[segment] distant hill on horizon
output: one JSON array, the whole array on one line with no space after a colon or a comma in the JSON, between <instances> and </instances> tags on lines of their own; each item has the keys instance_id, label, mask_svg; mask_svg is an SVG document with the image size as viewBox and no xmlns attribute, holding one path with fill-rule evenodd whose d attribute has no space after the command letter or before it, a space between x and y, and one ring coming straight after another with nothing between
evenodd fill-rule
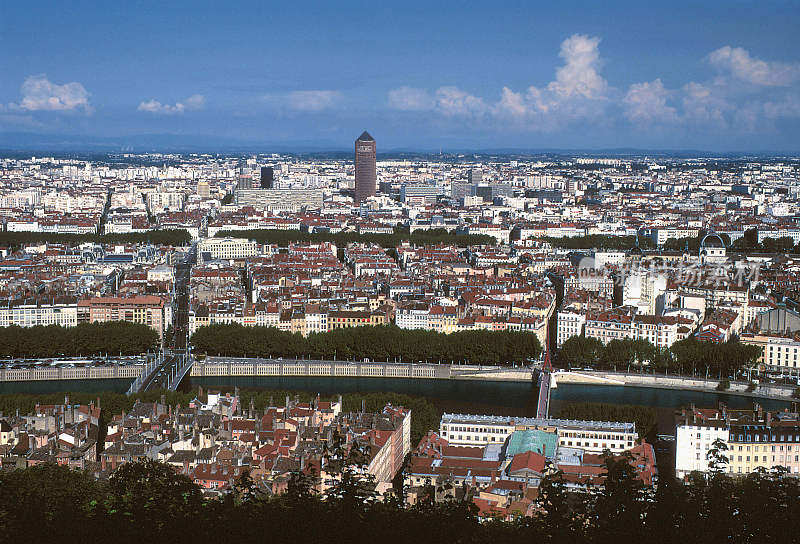
<instances>
[{"instance_id":1,"label":"distant hill on horizon","mask_svg":"<svg viewBox=\"0 0 800 544\"><path fill-rule=\"evenodd\" d=\"M275 142L239 140L212 135L146 134L112 137L97 137L73 134L44 134L25 132L0 132L0 152L121 153L182 152L191 153L275 153L350 156L352 152L352 145L322 140L306 140ZM665 158L685 158L800 157L800 152L761 150L736 150L721 152L691 149L642 149L627 147L588 149L584 148L572 148L458 147L441 152L442 156L476 155L481 156L524 156L529 157L554 155L638 158L642 157ZM382 149L379 145L378 156L440 156L440 150L421 147L400 146Z\"/></svg>"}]
</instances>

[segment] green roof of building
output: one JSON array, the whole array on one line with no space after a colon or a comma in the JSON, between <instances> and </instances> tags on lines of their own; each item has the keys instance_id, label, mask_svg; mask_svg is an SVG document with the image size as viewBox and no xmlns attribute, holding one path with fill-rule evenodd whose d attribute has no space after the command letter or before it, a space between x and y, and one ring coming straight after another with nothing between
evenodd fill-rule
<instances>
[{"instance_id":1,"label":"green roof of building","mask_svg":"<svg viewBox=\"0 0 800 544\"><path fill-rule=\"evenodd\" d=\"M531 451L538 453L546 457L551 458L555 455L557 444L557 434L553 432L549 432L538 430L523 430L512 433L509 439L506 451L506 457L512 457L520 453Z\"/></svg>"}]
</instances>

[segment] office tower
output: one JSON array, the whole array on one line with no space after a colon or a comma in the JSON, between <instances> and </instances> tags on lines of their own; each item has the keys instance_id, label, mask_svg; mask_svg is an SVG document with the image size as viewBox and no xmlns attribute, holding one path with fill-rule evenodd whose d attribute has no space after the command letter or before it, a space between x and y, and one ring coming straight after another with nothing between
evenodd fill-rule
<instances>
[{"instance_id":1,"label":"office tower","mask_svg":"<svg viewBox=\"0 0 800 544\"><path fill-rule=\"evenodd\" d=\"M470 183L480 183L482 180L482 170L479 168L471 168L468 175L468 179Z\"/></svg>"},{"instance_id":2,"label":"office tower","mask_svg":"<svg viewBox=\"0 0 800 544\"><path fill-rule=\"evenodd\" d=\"M493 197L493 191L491 186L483 185L475 187L475 196L479 196L485 201L483 202L488 202L492 201Z\"/></svg>"},{"instance_id":3,"label":"office tower","mask_svg":"<svg viewBox=\"0 0 800 544\"><path fill-rule=\"evenodd\" d=\"M210 197L210 189L208 181L199 181L197 185L197 193L200 198L206 199Z\"/></svg>"},{"instance_id":4,"label":"office tower","mask_svg":"<svg viewBox=\"0 0 800 544\"><path fill-rule=\"evenodd\" d=\"M376 189L376 143L374 139L368 132L364 131L355 142L355 201L357 204L362 202L367 198L375 195Z\"/></svg>"},{"instance_id":5,"label":"office tower","mask_svg":"<svg viewBox=\"0 0 800 544\"><path fill-rule=\"evenodd\" d=\"M443 187L438 186L418 184L416 185L403 184L401 190L401 200L405 203L411 205L419 205L423 206L435 204L439 196L444 192Z\"/></svg>"},{"instance_id":6,"label":"office tower","mask_svg":"<svg viewBox=\"0 0 800 544\"><path fill-rule=\"evenodd\" d=\"M273 167L262 167L261 172L260 187L263 189L272 189L274 185L274 171Z\"/></svg>"},{"instance_id":7,"label":"office tower","mask_svg":"<svg viewBox=\"0 0 800 544\"><path fill-rule=\"evenodd\" d=\"M463 201L464 197L475 196L475 188L476 186L468 182L464 182L452 181L451 184L451 198L456 201Z\"/></svg>"}]
</instances>

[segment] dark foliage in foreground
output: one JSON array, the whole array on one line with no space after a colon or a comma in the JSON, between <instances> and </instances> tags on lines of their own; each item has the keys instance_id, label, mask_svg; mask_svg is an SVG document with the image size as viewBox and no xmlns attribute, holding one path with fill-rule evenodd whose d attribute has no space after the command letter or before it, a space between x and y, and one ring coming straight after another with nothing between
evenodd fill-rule
<instances>
[{"instance_id":1,"label":"dark foliage in foreground","mask_svg":"<svg viewBox=\"0 0 800 544\"><path fill-rule=\"evenodd\" d=\"M282 331L273 327L246 327L236 324L218 324L199 328L190 338L196 353L241 357L272 357L353 360L393 361L442 363L463 362L474 364L499 364L524 363L530 358L538 358L542 349L537 336L529 332L468 330L447 334L424 330L408 330L390 326L344 328L322 333L314 333L305 338L301 334Z\"/></svg>"},{"instance_id":2,"label":"dark foliage in foreground","mask_svg":"<svg viewBox=\"0 0 800 544\"><path fill-rule=\"evenodd\" d=\"M607 482L585 494L568 493L559 473L552 473L541 483L536 516L508 521L479 521L471 502L434 503L424 495L414 507L404 507L396 500L376 501L368 482L352 466L354 454L329 458L340 466L335 486L320 496L311 491L311 476L296 473L290 480L288 493L274 498L262 492L247 474L237 481L234 492L220 499L203 500L199 489L187 477L175 474L170 467L151 461L124 465L106 482L96 482L92 477L63 467L44 465L0 474L0 541L20 544L58 541L73 542L146 542L197 543L211 538L233 542L316 543L327 542L436 543L509 543L530 542L599 543L641 542L689 544L738 543L794 543L800 530L800 483L780 472L759 472L737 480L720 473L692 476L687 484L664 480L655 492L640 485L627 461L606 460Z\"/></svg>"}]
</instances>

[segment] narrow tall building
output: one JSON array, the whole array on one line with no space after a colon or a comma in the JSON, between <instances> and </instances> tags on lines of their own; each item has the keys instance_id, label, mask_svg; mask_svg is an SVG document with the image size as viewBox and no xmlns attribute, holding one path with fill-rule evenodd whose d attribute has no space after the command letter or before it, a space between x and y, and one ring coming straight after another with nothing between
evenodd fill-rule
<instances>
[{"instance_id":1,"label":"narrow tall building","mask_svg":"<svg viewBox=\"0 0 800 544\"><path fill-rule=\"evenodd\" d=\"M272 189L274 185L274 171L273 167L270 166L261 168L260 187L262 189Z\"/></svg>"},{"instance_id":2,"label":"narrow tall building","mask_svg":"<svg viewBox=\"0 0 800 544\"><path fill-rule=\"evenodd\" d=\"M370 196L374 196L376 191L376 143L374 139L368 132L364 131L355 142L355 202L360 203Z\"/></svg>"}]
</instances>

